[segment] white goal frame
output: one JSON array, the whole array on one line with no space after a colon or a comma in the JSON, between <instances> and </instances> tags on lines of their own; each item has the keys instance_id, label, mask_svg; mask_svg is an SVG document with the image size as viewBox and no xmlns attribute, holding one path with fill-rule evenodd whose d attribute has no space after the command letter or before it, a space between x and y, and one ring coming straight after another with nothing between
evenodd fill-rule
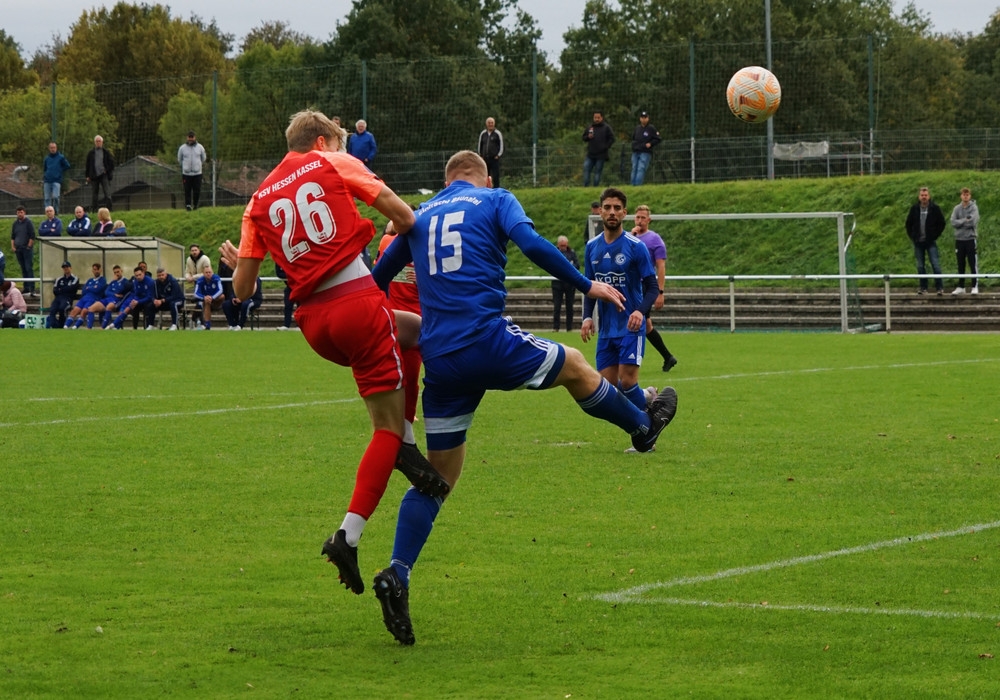
<instances>
[{"instance_id":1,"label":"white goal frame","mask_svg":"<svg viewBox=\"0 0 1000 700\"><path fill-rule=\"evenodd\" d=\"M656 214L650 216L651 222L662 221L717 221L740 220L793 219L831 219L836 220L839 275L807 275L803 274L730 276L730 283L739 279L810 279L814 280L831 279L839 279L839 288L841 323L841 331L845 333L849 332L848 317L848 297L847 286L846 253L849 242L846 238L845 218L854 218L854 214L849 212L775 212L771 213L677 214ZM591 238L604 229L599 215L588 215L589 229ZM679 279L702 279L698 275ZM634 220L634 215L628 215L625 220ZM716 279L715 275L703 279Z\"/></svg>"}]
</instances>

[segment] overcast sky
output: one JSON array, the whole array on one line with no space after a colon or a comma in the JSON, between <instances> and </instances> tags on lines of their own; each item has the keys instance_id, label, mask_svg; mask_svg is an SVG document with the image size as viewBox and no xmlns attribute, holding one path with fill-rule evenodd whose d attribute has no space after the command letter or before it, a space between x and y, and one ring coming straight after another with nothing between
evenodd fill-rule
<instances>
[{"instance_id":1,"label":"overcast sky","mask_svg":"<svg viewBox=\"0 0 1000 700\"><path fill-rule=\"evenodd\" d=\"M207 21L214 18L222 31L235 35L237 44L249 31L264 21L285 21L295 30L320 40L328 39L337 22L343 21L352 6L350 0L294 0L280 4L269 0L232 0L222 3L205 0L159 0L159 4L170 6L172 16L188 19L193 12ZM0 18L0 26L21 45L27 59L39 48L50 43L53 35L58 34L67 39L70 27L83 11L97 7L115 5L115 1L79 0L4 0ZM931 18L936 32L982 33L991 15L1000 7L1000 0L916 0L915 5ZM520 6L536 18L543 32L541 47L549 56L550 60L557 60L563 45L562 35L571 26L580 26L585 0L547 0L543 2L521 0ZM906 3L896 0L897 13ZM157 0L145 0L150 4L156 4ZM850 34L850 28L844 27L845 34Z\"/></svg>"}]
</instances>

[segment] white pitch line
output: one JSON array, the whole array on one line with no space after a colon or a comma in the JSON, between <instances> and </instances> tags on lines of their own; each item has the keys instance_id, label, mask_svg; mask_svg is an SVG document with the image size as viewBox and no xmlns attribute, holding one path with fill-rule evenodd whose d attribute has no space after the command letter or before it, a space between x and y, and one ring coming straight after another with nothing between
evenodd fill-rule
<instances>
[{"instance_id":1,"label":"white pitch line","mask_svg":"<svg viewBox=\"0 0 1000 700\"><path fill-rule=\"evenodd\" d=\"M308 407L353 402L360 400L352 397L351 399L342 399L260 406L234 407L193 411L177 411L160 413L138 414L122 416L92 416L19 423L15 422L0 423L0 428L21 427L29 427L83 423L100 421L137 420L155 419L175 417L199 416L220 414Z\"/></svg>"},{"instance_id":2,"label":"white pitch line","mask_svg":"<svg viewBox=\"0 0 1000 700\"><path fill-rule=\"evenodd\" d=\"M966 364L976 364L1000 362L1000 358L978 358L966 360L949 360L914 363L900 363L884 365L808 368L745 373L737 373L720 375L687 377L671 377L674 382L714 380L722 380L810 374L840 371L866 371L892 369L905 369Z\"/></svg>"},{"instance_id":3,"label":"white pitch line","mask_svg":"<svg viewBox=\"0 0 1000 700\"><path fill-rule=\"evenodd\" d=\"M643 598L643 603L678 605L697 607L750 609L839 614L884 615L947 619L997 619L1000 614L987 614L970 611L959 611L955 612L911 609L897 609L877 607L859 607L808 605L787 605L763 603L723 602L672 598Z\"/></svg>"},{"instance_id":4,"label":"white pitch line","mask_svg":"<svg viewBox=\"0 0 1000 700\"><path fill-rule=\"evenodd\" d=\"M129 399L168 400L180 398L189 398L191 394L133 395L129 394ZM51 397L30 397L26 399L15 398L11 401L45 402L66 401L67 396L55 396ZM253 394L249 398L270 398L284 396L299 396L302 392L270 392ZM88 401L121 400L121 394L111 396L89 396L85 397ZM198 394L198 398L221 397L233 398L233 393Z\"/></svg>"},{"instance_id":5,"label":"white pitch line","mask_svg":"<svg viewBox=\"0 0 1000 700\"><path fill-rule=\"evenodd\" d=\"M678 578L669 581L650 583L616 592L597 595L597 599L609 602L626 602L652 590L717 581L728 578L822 561L837 557L865 553L920 542L964 535L999 528L1000 524L999 520L988 523L966 526L955 530L927 533L881 541L859 546L750 566L732 568L705 575Z\"/></svg>"}]
</instances>

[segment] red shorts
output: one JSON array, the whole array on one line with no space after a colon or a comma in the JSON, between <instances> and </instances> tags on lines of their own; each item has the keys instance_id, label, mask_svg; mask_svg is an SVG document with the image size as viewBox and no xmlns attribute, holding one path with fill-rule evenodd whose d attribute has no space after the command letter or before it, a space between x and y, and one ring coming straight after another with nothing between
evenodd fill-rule
<instances>
[{"instance_id":1,"label":"red shorts","mask_svg":"<svg viewBox=\"0 0 1000 700\"><path fill-rule=\"evenodd\" d=\"M372 284L357 291L343 292L337 287L312 295L296 310L295 319L306 340L317 354L334 363L351 368L361 396L366 397L378 392L396 390L402 387L403 373L394 314L387 306L385 294Z\"/></svg>"}]
</instances>

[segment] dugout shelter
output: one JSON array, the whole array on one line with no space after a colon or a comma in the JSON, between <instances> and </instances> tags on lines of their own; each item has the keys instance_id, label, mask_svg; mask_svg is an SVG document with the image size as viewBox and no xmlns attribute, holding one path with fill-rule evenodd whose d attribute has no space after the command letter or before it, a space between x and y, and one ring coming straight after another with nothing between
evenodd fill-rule
<instances>
[{"instance_id":1,"label":"dugout shelter","mask_svg":"<svg viewBox=\"0 0 1000 700\"><path fill-rule=\"evenodd\" d=\"M53 281L62 275L62 265L64 261L69 261L82 286L91 276L91 265L96 262L101 263L103 275L110 281L112 277L111 268L115 265L121 265L124 278L131 278L137 264L145 259L150 274L154 276L159 266L183 283L184 278L186 247L157 237L137 237L128 236L107 238L67 237L38 237L35 242L39 244L37 266L40 279L41 308L47 309L53 299Z\"/></svg>"}]
</instances>

